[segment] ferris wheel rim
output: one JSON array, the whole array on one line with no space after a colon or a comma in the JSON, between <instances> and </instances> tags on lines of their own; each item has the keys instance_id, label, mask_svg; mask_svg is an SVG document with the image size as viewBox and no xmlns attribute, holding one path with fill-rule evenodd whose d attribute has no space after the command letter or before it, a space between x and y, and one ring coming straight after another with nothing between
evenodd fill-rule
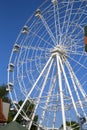
<instances>
[{"instance_id":1,"label":"ferris wheel rim","mask_svg":"<svg viewBox=\"0 0 87 130\"><path fill-rule=\"evenodd\" d=\"M74 74L76 74L79 80L81 77L81 84L84 81L84 83L81 85L84 86L85 82L83 79L80 75L80 71L82 75L83 73L86 80L86 75L87 66L86 68L87 62L86 64L87 58L87 54L84 50L84 43L82 46L81 41L83 44L83 38L81 37L80 39L81 33L83 37L84 30L83 27L84 26L79 23L78 25L77 19L72 18L77 21L71 21L70 23L70 17L67 22L66 18L67 16L67 12L65 12L64 23L62 22L56 23L59 22L55 20L55 23L50 23L53 17L57 17L58 14L55 15L57 9L61 9L60 6L56 7L56 5L51 5L55 3L51 3L50 6L45 9L44 9L41 13L39 9L39 14L37 14L38 20L37 18L33 22L30 20L35 19L34 18L36 14L35 13L30 17L32 18L28 19L26 23L20 33L16 41L15 49L18 51L18 58L16 57L14 61L14 47L13 49L10 58L9 62L8 75L8 87L11 97L12 101L14 100L12 96L10 91L10 87L13 87L13 83L14 84L21 87L19 88L14 89L14 95L16 100L18 101L16 93L17 93L17 90L21 90L19 91L24 95L23 99L27 97L25 96L29 94L27 92L31 90L33 85L36 81L38 77L48 61L49 61L50 57L53 59L53 64L51 61L49 65L52 63L54 67L57 66L55 67L59 66L54 64L54 60L57 54L59 55L59 63L56 64L61 64L60 69L59 75L61 76L61 71L63 74L63 81L65 82L64 78L66 77L71 78L71 77L72 75L74 79L78 81ZM48 77L48 82L50 79L52 83L53 81L54 76L47 76L47 72L43 72L45 73L42 76L42 81L41 79L39 86L38 83L35 87L35 89L36 93L29 95L30 100L34 99L33 96L38 96L35 94L41 92L41 87L42 83L46 76ZM68 3L63 3L63 7L61 7L65 9L67 8L71 16L72 16L72 11L74 11L73 6L73 5L68 9L69 6L66 6L66 4L70 5L69 1ZM58 33L58 29L54 33L51 31L54 31L54 27L58 26L59 30L60 30L60 26L62 23L62 31L64 31L64 34L61 34L61 31ZM81 106L84 105L80 102L75 103L77 104L73 103L73 104L75 111L77 106ZM48 95L47 98L51 97L49 93L48 93L49 89L46 93L44 90L43 95ZM49 17L46 16L46 14L45 10L48 10L46 9L50 9L47 13L49 14ZM80 17L83 15L87 17L85 13L85 8ZM46 3L42 4L43 5L39 7L41 9L48 1L49 0L46 0ZM16 65L16 75L13 71L15 68ZM39 106L45 111L43 105ZM50 105L48 109L46 106L46 111L50 110ZM73 89L72 91L74 94L76 90ZM80 11L84 8L79 7ZM69 29L71 28L72 32L71 34ZM56 72L54 71L52 67L52 73ZM64 95L60 94L62 99ZM52 106L54 105L54 110L55 108L55 104L51 104ZM75 34L78 29L79 33ZM63 64L65 68L65 71L62 66ZM65 75L66 70L69 72ZM59 35L59 37L57 38L57 32ZM56 42L58 38L60 38L58 42ZM37 102L41 99L39 98L38 97ZM62 16L60 15L61 16L60 20L62 21ZM60 14L64 13L62 10ZM29 23L30 21L31 25L29 27ZM43 26L41 26L41 22L43 23ZM73 86L73 80L71 79L72 83ZM36 43L34 45L34 43L36 39ZM17 78L13 78L16 76L17 74ZM82 89L80 86L80 92ZM85 95L84 91L82 95ZM51 98L54 98L53 94ZM55 7L53 11L52 9L54 8L51 7ZM79 41L80 44L76 43ZM48 13L53 12L53 14ZM24 36L23 35L22 37L23 33L25 33ZM25 37L26 33L28 35ZM21 42L19 46L19 41ZM65 26L66 28L66 33L65 30ZM56 100L58 101L57 96ZM72 100L74 103L73 97ZM55 1L57 0L53 0L53 2ZM68 71L68 67L69 65L69 69ZM46 69L50 69L49 67ZM72 74L72 70L73 68L73 72ZM57 76L55 73L55 74L57 79ZM79 85L77 82L75 83ZM57 92L53 92L54 94ZM67 98L64 100L68 100ZM74 1L72 3L74 4ZM79 2L77 1L75 1L75 2ZM75 16L77 12L76 11ZM40 17L41 21L39 19ZM43 32L41 31L44 30ZM12 75L13 72L13 77ZM11 79L10 77L11 74ZM67 78L66 81L67 83ZM68 82L67 85L68 87ZM28 86L29 83L29 88ZM65 92L65 87L64 90Z\"/></svg>"}]
</instances>

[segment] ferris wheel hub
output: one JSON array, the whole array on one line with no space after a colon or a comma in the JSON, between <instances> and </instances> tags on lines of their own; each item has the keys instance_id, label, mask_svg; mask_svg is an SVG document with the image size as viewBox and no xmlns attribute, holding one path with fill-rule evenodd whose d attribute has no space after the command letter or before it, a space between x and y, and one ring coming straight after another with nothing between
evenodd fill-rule
<instances>
[{"instance_id":1,"label":"ferris wheel hub","mask_svg":"<svg viewBox=\"0 0 87 130\"><path fill-rule=\"evenodd\" d=\"M58 54L61 56L65 56L66 58L67 54L67 51L65 46L61 45L57 45L51 52L52 56L56 56Z\"/></svg>"}]
</instances>

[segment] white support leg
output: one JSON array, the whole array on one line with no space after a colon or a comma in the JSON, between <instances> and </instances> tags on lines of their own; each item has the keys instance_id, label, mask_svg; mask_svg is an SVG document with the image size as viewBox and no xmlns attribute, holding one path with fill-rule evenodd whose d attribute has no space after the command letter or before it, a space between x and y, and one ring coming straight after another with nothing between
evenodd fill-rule
<instances>
[{"instance_id":1,"label":"white support leg","mask_svg":"<svg viewBox=\"0 0 87 130\"><path fill-rule=\"evenodd\" d=\"M87 95L85 91L83 89L79 81L74 72L73 72L75 80L76 80L76 83L79 89L83 96L87 103Z\"/></svg>"},{"instance_id":2,"label":"white support leg","mask_svg":"<svg viewBox=\"0 0 87 130\"><path fill-rule=\"evenodd\" d=\"M73 85L75 91L78 99L79 104L82 110L84 116L86 117L87 116L84 110L83 105L80 98L76 85L75 81L76 83L76 81L73 74L73 71L70 65L67 61L66 59L66 62L65 62L68 70L70 74L70 75Z\"/></svg>"},{"instance_id":3,"label":"white support leg","mask_svg":"<svg viewBox=\"0 0 87 130\"><path fill-rule=\"evenodd\" d=\"M59 55L58 54L56 55L57 63L58 77L59 84L60 94L61 104L62 112L63 126L64 130L66 130L66 122L65 115L64 102L63 93L62 82L61 71L60 64Z\"/></svg>"},{"instance_id":4,"label":"white support leg","mask_svg":"<svg viewBox=\"0 0 87 130\"><path fill-rule=\"evenodd\" d=\"M69 93L72 100L73 105L75 112L78 118L80 115L79 114L76 106L75 103L72 93L72 91L71 91L69 83L65 72L64 68L62 64L62 62L59 56L59 59L61 67L65 80L65 82L66 82Z\"/></svg>"},{"instance_id":5,"label":"white support leg","mask_svg":"<svg viewBox=\"0 0 87 130\"><path fill-rule=\"evenodd\" d=\"M56 79L56 77L54 77L53 81L50 82L51 89L50 87L48 94L48 98L47 98L44 110L42 114L42 117L40 121L40 125L41 125L44 119L45 113L48 106L49 101L52 93L52 91L54 87ZM53 76L52 77L53 79ZM38 130L39 130L39 129L38 128Z\"/></svg>"},{"instance_id":6,"label":"white support leg","mask_svg":"<svg viewBox=\"0 0 87 130\"><path fill-rule=\"evenodd\" d=\"M28 130L30 130L32 123L36 113L37 109L39 105L42 94L46 84L48 76L50 72L51 66L52 68L53 58L50 64L46 75L42 86L41 91L38 98L37 104L36 104L34 112L32 116L31 121L30 121Z\"/></svg>"},{"instance_id":7,"label":"white support leg","mask_svg":"<svg viewBox=\"0 0 87 130\"><path fill-rule=\"evenodd\" d=\"M44 72L50 62L52 58L51 56L48 61L40 74L36 81L32 87L32 88L29 92L26 98L20 108L13 120L14 121L15 121L22 110L30 95L34 89L36 85L40 79Z\"/></svg>"}]
</instances>

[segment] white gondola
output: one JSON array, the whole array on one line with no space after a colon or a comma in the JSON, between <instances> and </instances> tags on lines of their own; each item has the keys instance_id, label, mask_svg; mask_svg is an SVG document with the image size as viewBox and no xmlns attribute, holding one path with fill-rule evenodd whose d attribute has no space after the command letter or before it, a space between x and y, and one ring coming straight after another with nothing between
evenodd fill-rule
<instances>
[{"instance_id":1,"label":"white gondola","mask_svg":"<svg viewBox=\"0 0 87 130\"><path fill-rule=\"evenodd\" d=\"M10 88L6 88L6 92L7 91L11 92L13 90Z\"/></svg>"},{"instance_id":2,"label":"white gondola","mask_svg":"<svg viewBox=\"0 0 87 130\"><path fill-rule=\"evenodd\" d=\"M12 91L13 87L13 83L9 82L8 84L8 88L6 88L6 91Z\"/></svg>"},{"instance_id":3,"label":"white gondola","mask_svg":"<svg viewBox=\"0 0 87 130\"><path fill-rule=\"evenodd\" d=\"M27 34L29 33L28 25L27 27L26 24L23 28L22 33Z\"/></svg>"},{"instance_id":4,"label":"white gondola","mask_svg":"<svg viewBox=\"0 0 87 130\"><path fill-rule=\"evenodd\" d=\"M6 88L6 91L10 91L10 89L8 88Z\"/></svg>"},{"instance_id":5,"label":"white gondola","mask_svg":"<svg viewBox=\"0 0 87 130\"><path fill-rule=\"evenodd\" d=\"M52 3L56 5L58 2L57 0L51 0Z\"/></svg>"},{"instance_id":6,"label":"white gondola","mask_svg":"<svg viewBox=\"0 0 87 130\"><path fill-rule=\"evenodd\" d=\"M18 52L20 48L21 47L17 44L15 44L13 50L14 52Z\"/></svg>"},{"instance_id":7,"label":"white gondola","mask_svg":"<svg viewBox=\"0 0 87 130\"><path fill-rule=\"evenodd\" d=\"M41 17L41 13L40 9L37 9L35 13L35 16L39 18Z\"/></svg>"},{"instance_id":8,"label":"white gondola","mask_svg":"<svg viewBox=\"0 0 87 130\"><path fill-rule=\"evenodd\" d=\"M10 63L8 66L8 71L9 71L13 72L14 70L14 64Z\"/></svg>"},{"instance_id":9,"label":"white gondola","mask_svg":"<svg viewBox=\"0 0 87 130\"><path fill-rule=\"evenodd\" d=\"M11 111L15 110L12 106L10 109Z\"/></svg>"},{"instance_id":10,"label":"white gondola","mask_svg":"<svg viewBox=\"0 0 87 130\"><path fill-rule=\"evenodd\" d=\"M8 87L13 87L13 83L9 82L8 85Z\"/></svg>"},{"instance_id":11,"label":"white gondola","mask_svg":"<svg viewBox=\"0 0 87 130\"><path fill-rule=\"evenodd\" d=\"M13 102L14 104L18 104L18 102L14 100Z\"/></svg>"}]
</instances>

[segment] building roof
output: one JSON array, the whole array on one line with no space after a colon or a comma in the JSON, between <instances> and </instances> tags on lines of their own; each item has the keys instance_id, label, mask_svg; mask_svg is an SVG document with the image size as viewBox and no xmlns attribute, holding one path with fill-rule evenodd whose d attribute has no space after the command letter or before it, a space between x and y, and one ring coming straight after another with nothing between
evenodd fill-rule
<instances>
[{"instance_id":1,"label":"building roof","mask_svg":"<svg viewBox=\"0 0 87 130\"><path fill-rule=\"evenodd\" d=\"M0 130L27 130L27 129L15 121L13 122L12 122L8 124L6 124L6 125L1 127Z\"/></svg>"}]
</instances>

